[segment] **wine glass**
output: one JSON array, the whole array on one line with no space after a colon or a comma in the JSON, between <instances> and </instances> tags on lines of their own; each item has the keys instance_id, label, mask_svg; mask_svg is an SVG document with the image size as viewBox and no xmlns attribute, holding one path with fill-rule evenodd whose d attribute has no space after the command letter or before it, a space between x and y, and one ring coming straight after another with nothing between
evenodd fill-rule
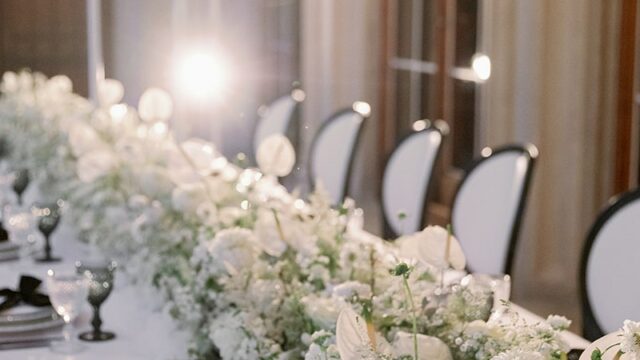
<instances>
[{"instance_id":1,"label":"wine glass","mask_svg":"<svg viewBox=\"0 0 640 360\"><path fill-rule=\"evenodd\" d=\"M93 327L92 331L85 332L79 335L79 339L87 341L103 341L113 339L116 335L112 332L106 332L101 330L102 320L100 316L100 307L112 291L114 278L114 272L117 266L114 261L108 262L98 262L94 263L77 261L76 264L77 273L85 275L89 282L89 291L88 300L93 308L93 318L91 323Z\"/></svg>"},{"instance_id":2,"label":"wine glass","mask_svg":"<svg viewBox=\"0 0 640 360\"><path fill-rule=\"evenodd\" d=\"M19 245L18 256L20 260L21 266L28 266L27 261L34 251L37 240L37 238L34 232L34 221L32 214L21 207L15 205L7 204L2 208L2 223L7 229L11 241Z\"/></svg>"},{"instance_id":3,"label":"wine glass","mask_svg":"<svg viewBox=\"0 0 640 360\"><path fill-rule=\"evenodd\" d=\"M14 177L12 187L17 196L18 204L22 206L22 195L27 188L29 184L30 178L29 173L27 169L19 169L14 172Z\"/></svg>"},{"instance_id":4,"label":"wine glass","mask_svg":"<svg viewBox=\"0 0 640 360\"><path fill-rule=\"evenodd\" d=\"M50 240L50 236L57 227L59 223L64 202L63 200L57 200L56 202L45 204L34 204L32 208L32 213L38 220L38 228L45 238L44 257L37 259L40 262L51 262L60 261L61 259L56 257L52 257L51 252L52 249Z\"/></svg>"},{"instance_id":5,"label":"wine glass","mask_svg":"<svg viewBox=\"0 0 640 360\"><path fill-rule=\"evenodd\" d=\"M511 285L511 279L509 274L483 274L477 273L475 274L469 275L465 278L468 278L480 286L490 291L493 300L491 318L493 319L497 319L503 316L508 309L508 303L510 299Z\"/></svg>"},{"instance_id":6,"label":"wine glass","mask_svg":"<svg viewBox=\"0 0 640 360\"><path fill-rule=\"evenodd\" d=\"M84 349L84 345L78 342L72 334L73 330L72 321L80 314L89 290L89 282L85 276L74 273L62 273L58 274L50 269L47 273L47 287L52 305L57 314L61 316L65 323L63 331L64 340L52 342L50 347L53 352L67 354L73 354L79 352Z\"/></svg>"}]
</instances>

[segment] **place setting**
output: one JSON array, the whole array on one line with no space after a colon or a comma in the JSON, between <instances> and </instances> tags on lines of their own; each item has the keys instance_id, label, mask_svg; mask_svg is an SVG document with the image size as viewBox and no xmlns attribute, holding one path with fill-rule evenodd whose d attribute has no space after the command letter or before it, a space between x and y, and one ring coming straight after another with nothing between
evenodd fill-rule
<instances>
[{"instance_id":1,"label":"place setting","mask_svg":"<svg viewBox=\"0 0 640 360\"><path fill-rule=\"evenodd\" d=\"M77 261L72 269L60 268L47 270L45 281L26 275L21 276L17 289L0 289L0 350L12 350L25 348L48 347L55 353L70 354L81 352L87 349L87 343L111 340L115 338L115 333L102 330L102 319L100 315L100 307L112 292L116 267L115 261L91 260L85 262ZM91 321L85 325L82 314L89 315L86 311L89 304L91 311ZM78 334L78 322L92 329Z\"/></svg>"}]
</instances>

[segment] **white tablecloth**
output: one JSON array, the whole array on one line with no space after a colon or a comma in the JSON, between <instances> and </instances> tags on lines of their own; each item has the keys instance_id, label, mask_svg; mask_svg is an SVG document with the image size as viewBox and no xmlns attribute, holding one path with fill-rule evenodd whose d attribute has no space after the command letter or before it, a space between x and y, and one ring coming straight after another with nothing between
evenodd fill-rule
<instances>
[{"instance_id":1,"label":"white tablecloth","mask_svg":"<svg viewBox=\"0 0 640 360\"><path fill-rule=\"evenodd\" d=\"M115 340L95 343L91 342L81 342L86 345L85 351L72 356L53 354L47 347L0 351L0 360L34 360L38 359L67 360L93 360L148 359L186 359L188 336L186 332L177 328L177 324L162 308L162 304L151 288L129 283L122 273L117 273L113 292L102 306L101 313L103 321L103 329L116 332ZM0 262L0 288L15 288L21 274L29 274L45 281L47 269L60 270L73 270L75 260L88 258L88 246L75 240L72 232L62 227L52 235L53 254L64 258L62 262L46 264L34 263L23 269L17 261L7 262ZM91 312L88 303L78 327L80 331L90 330Z\"/></svg>"},{"instance_id":2,"label":"white tablecloth","mask_svg":"<svg viewBox=\"0 0 640 360\"><path fill-rule=\"evenodd\" d=\"M115 340L98 343L85 343L87 347L85 351L73 356L53 354L48 348L37 348L0 351L0 360L10 360L23 359L27 360L46 359L58 360L143 359L186 359L188 334L177 327L177 323L162 309L162 304L151 288L140 284L131 285L122 274L118 273L116 277L114 291L103 305L101 313L104 322L103 329L115 332L117 336ZM0 262L0 288L8 287L15 288L21 274L29 274L44 280L48 269L72 269L76 260L88 258L89 248L75 239L73 233L66 227L62 227L52 237L54 255L63 256L63 261L58 263L44 264L34 263L25 268L21 267L17 261L7 262ZM583 349L588 346L589 342L573 333L565 332L564 337L571 348ZM514 304L513 306L523 318L532 323L542 320L542 318ZM90 309L87 307L80 326L80 330L89 330Z\"/></svg>"}]
</instances>

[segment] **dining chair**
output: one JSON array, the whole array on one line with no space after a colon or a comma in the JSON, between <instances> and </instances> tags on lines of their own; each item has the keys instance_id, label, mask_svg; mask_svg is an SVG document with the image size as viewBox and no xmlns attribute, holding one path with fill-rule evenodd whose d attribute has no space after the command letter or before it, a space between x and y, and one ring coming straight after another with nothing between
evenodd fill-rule
<instances>
[{"instance_id":1,"label":"dining chair","mask_svg":"<svg viewBox=\"0 0 640 360\"><path fill-rule=\"evenodd\" d=\"M513 262L520 227L532 176L534 164L538 154L537 148L530 143L525 146L509 146L498 149L484 148L481 152L482 157L474 162L461 182L454 196L451 213L452 228L466 255L468 268L475 272L490 274L511 274Z\"/></svg>"},{"instance_id":2,"label":"dining chair","mask_svg":"<svg viewBox=\"0 0 640 360\"><path fill-rule=\"evenodd\" d=\"M415 131L404 137L393 151L386 164L382 178L381 199L385 230L385 237L391 238L420 231L425 225L425 215L433 171L441 149L444 137L448 134L448 125L442 121L437 121L431 126L427 120L419 120L414 124L422 124L414 127Z\"/></svg>"},{"instance_id":3,"label":"dining chair","mask_svg":"<svg viewBox=\"0 0 640 360\"><path fill-rule=\"evenodd\" d=\"M260 117L257 123L254 131L253 144L254 155L256 155L260 144L268 137L275 134L281 134L287 136L295 144L295 139L291 139L290 133L293 126L292 120L296 119L296 111L300 103L305 100L306 94L302 89L296 87L288 94L282 96L273 101L268 107L260 111Z\"/></svg>"},{"instance_id":4,"label":"dining chair","mask_svg":"<svg viewBox=\"0 0 640 360\"><path fill-rule=\"evenodd\" d=\"M592 341L608 333L618 330L625 319L640 319L640 288L637 276L640 266L640 188L614 198L609 202L609 206L601 213L591 228L586 240L581 260L580 275L581 294L583 309L583 336Z\"/></svg>"},{"instance_id":5,"label":"dining chair","mask_svg":"<svg viewBox=\"0 0 640 360\"><path fill-rule=\"evenodd\" d=\"M352 107L337 112L332 115L323 123L312 141L309 159L309 181L313 190L320 183L329 196L333 205L339 205L348 193L352 167L355 153L362 131L364 122L370 115L370 107L367 103L360 101L353 103Z\"/></svg>"}]
</instances>

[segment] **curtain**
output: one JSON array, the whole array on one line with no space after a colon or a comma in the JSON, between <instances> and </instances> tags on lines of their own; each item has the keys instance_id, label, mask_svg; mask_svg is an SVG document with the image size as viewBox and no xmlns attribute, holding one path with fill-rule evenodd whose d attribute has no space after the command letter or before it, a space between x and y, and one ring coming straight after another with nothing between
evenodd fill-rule
<instances>
[{"instance_id":1,"label":"curtain","mask_svg":"<svg viewBox=\"0 0 640 360\"><path fill-rule=\"evenodd\" d=\"M491 146L514 142L531 142L539 147L540 153L534 175L533 186L524 218L516 260L514 283L515 300L526 301L540 296L555 300L555 305L563 304L572 311L571 317L579 316L578 271L582 247L588 231L600 210L612 194L615 132L615 104L617 73L617 33L620 1L578 0L556 1L517 1L483 0L483 44L493 63L492 78L482 87L481 134L482 144Z\"/></svg>"}]
</instances>

